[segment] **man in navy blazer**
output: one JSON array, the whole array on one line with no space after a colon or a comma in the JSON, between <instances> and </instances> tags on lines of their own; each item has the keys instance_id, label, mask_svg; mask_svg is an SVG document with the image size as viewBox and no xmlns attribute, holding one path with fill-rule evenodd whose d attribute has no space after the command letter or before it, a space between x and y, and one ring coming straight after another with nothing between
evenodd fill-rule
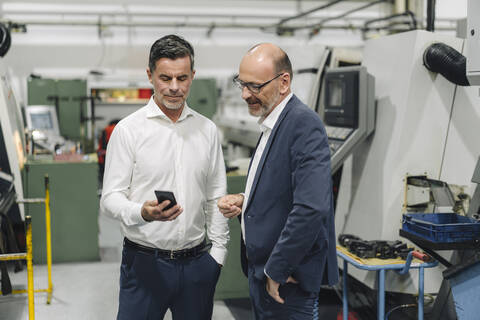
<instances>
[{"instance_id":1,"label":"man in navy blazer","mask_svg":"<svg viewBox=\"0 0 480 320\"><path fill-rule=\"evenodd\" d=\"M283 50L273 44L263 43L251 48L240 62L239 74L233 80L242 89L242 98L247 102L250 114L259 118L262 134L250 164L245 193L227 195L218 201L219 210L228 218L240 215L242 228L242 268L249 279L250 294L256 319L315 319L318 312L318 295L321 285L334 285L338 280L331 174L330 153L325 129L318 115L291 93L292 68L289 58Z\"/></svg>"}]
</instances>

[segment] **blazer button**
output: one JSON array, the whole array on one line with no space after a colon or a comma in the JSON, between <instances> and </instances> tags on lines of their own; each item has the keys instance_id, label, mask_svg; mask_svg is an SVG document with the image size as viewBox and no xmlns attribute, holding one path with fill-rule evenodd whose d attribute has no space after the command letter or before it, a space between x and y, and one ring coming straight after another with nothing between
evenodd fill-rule
<instances>
[{"instance_id":1,"label":"blazer button","mask_svg":"<svg viewBox=\"0 0 480 320\"><path fill-rule=\"evenodd\" d=\"M252 218L252 215L247 215L247 218Z\"/></svg>"}]
</instances>

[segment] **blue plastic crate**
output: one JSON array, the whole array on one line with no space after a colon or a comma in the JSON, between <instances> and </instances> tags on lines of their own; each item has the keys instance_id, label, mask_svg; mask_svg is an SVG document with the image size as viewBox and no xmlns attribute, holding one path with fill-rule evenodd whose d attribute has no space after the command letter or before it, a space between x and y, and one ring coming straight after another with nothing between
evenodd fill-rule
<instances>
[{"instance_id":1,"label":"blue plastic crate","mask_svg":"<svg viewBox=\"0 0 480 320\"><path fill-rule=\"evenodd\" d=\"M450 243L471 241L480 238L480 222L474 219L453 213L411 213L407 214L403 214L402 225L403 230L418 236L429 240L433 242L442 243Z\"/></svg>"}]
</instances>

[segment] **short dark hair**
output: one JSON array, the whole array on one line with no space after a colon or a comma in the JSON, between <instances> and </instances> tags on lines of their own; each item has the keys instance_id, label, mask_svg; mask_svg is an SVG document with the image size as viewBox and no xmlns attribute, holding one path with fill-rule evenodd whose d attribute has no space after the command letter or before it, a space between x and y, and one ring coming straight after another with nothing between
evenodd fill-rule
<instances>
[{"instance_id":1,"label":"short dark hair","mask_svg":"<svg viewBox=\"0 0 480 320\"><path fill-rule=\"evenodd\" d=\"M150 72L153 72L155 69L157 61L162 58L175 59L184 57L188 56L190 58L191 66L191 70L194 71L194 50L190 43L183 38L176 35L170 34L159 39L155 41L151 47L149 57L149 66Z\"/></svg>"},{"instance_id":2,"label":"short dark hair","mask_svg":"<svg viewBox=\"0 0 480 320\"><path fill-rule=\"evenodd\" d=\"M282 72L286 72L289 73L291 81L293 78L293 74L291 62L287 54L282 50L282 55L278 58L274 60L275 71L277 74Z\"/></svg>"}]
</instances>

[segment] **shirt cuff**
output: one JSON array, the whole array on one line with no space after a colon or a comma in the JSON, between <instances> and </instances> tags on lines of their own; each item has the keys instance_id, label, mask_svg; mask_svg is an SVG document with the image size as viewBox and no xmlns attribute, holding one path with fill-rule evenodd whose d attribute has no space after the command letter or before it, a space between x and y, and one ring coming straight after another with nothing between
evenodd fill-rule
<instances>
[{"instance_id":1,"label":"shirt cuff","mask_svg":"<svg viewBox=\"0 0 480 320\"><path fill-rule=\"evenodd\" d=\"M266 269L264 269L264 273L267 277L271 279L271 277L267 274Z\"/></svg>"},{"instance_id":2,"label":"shirt cuff","mask_svg":"<svg viewBox=\"0 0 480 320\"><path fill-rule=\"evenodd\" d=\"M143 225L149 223L148 221L144 220L144 219L141 214L142 204L136 203L132 204L132 205L130 209L131 215L130 214L133 224Z\"/></svg>"},{"instance_id":3,"label":"shirt cuff","mask_svg":"<svg viewBox=\"0 0 480 320\"><path fill-rule=\"evenodd\" d=\"M225 265L225 262L227 254L227 250L220 248L216 247L212 247L210 251L210 254L214 259L217 263L223 266Z\"/></svg>"}]
</instances>

